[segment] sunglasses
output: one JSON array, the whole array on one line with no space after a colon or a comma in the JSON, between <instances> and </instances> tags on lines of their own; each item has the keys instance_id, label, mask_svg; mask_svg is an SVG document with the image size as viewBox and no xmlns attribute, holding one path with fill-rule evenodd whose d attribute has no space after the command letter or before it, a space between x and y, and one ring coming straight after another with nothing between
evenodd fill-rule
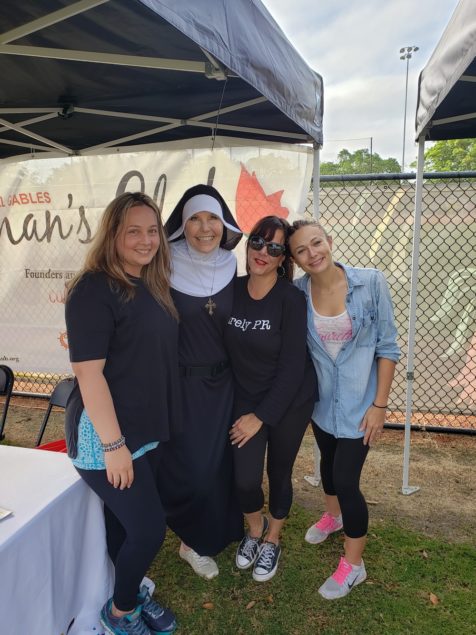
<instances>
[{"instance_id":1,"label":"sunglasses","mask_svg":"<svg viewBox=\"0 0 476 635\"><path fill-rule=\"evenodd\" d=\"M248 240L248 244L250 248L256 251L261 251L264 246L266 246L266 249L269 256L274 257L278 257L285 254L286 249L284 245L279 243L273 242L266 242L261 236L255 235L251 235Z\"/></svg>"}]
</instances>

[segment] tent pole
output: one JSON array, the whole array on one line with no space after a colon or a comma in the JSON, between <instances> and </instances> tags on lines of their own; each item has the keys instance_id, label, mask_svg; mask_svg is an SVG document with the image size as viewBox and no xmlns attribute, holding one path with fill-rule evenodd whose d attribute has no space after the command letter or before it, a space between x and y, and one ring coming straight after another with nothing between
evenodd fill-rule
<instances>
[{"instance_id":1,"label":"tent pole","mask_svg":"<svg viewBox=\"0 0 476 635\"><path fill-rule=\"evenodd\" d=\"M313 214L315 219L319 221L320 211L320 146L314 142L313 147L313 170L312 174L313 194ZM314 474L304 476L304 480L313 486L317 487L320 483L320 452L316 442L314 444Z\"/></svg>"},{"instance_id":2,"label":"tent pole","mask_svg":"<svg viewBox=\"0 0 476 635\"><path fill-rule=\"evenodd\" d=\"M319 221L320 213L320 148L321 146L315 142L313 144L313 169L312 173L313 195L313 214L315 219Z\"/></svg>"},{"instance_id":3,"label":"tent pole","mask_svg":"<svg viewBox=\"0 0 476 635\"><path fill-rule=\"evenodd\" d=\"M409 479L410 443L413 388L414 372L414 352L417 294L419 259L421 224L422 196L423 174L424 157L425 135L423 134L419 137L418 156L415 195L415 212L413 230L412 265L411 270L410 305L409 313L408 334L407 377L406 408L404 450L403 473L402 494L409 495L419 490L419 486L409 486Z\"/></svg>"}]
</instances>

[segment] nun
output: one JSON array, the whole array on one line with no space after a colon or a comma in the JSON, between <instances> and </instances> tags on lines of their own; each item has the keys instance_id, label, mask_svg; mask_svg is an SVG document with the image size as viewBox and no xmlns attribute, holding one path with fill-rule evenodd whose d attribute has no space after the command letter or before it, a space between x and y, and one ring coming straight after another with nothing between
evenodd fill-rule
<instances>
[{"instance_id":1,"label":"nun","mask_svg":"<svg viewBox=\"0 0 476 635\"><path fill-rule=\"evenodd\" d=\"M210 580L220 573L214 557L231 543L243 538L243 520L234 491L232 450L228 432L232 423L233 379L223 340L224 327L230 316L237 265L235 255L231 252L243 235L222 196L210 185L196 185L185 192L173 211L165 226L170 245L172 266L171 293L179 314L179 367L183 407L183 432L164 445L162 453L161 492L168 525L181 540L179 554L199 576Z\"/></svg>"}]
</instances>

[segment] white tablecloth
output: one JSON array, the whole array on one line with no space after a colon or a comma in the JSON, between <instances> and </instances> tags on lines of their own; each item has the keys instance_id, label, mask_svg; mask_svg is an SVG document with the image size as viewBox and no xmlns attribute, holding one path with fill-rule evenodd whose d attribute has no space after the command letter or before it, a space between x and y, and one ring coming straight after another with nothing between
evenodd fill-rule
<instances>
[{"instance_id":1,"label":"white tablecloth","mask_svg":"<svg viewBox=\"0 0 476 635\"><path fill-rule=\"evenodd\" d=\"M103 632L97 622L101 606L112 593L112 568L106 550L102 503L79 477L65 454L0 445L0 507L11 509L15 514L0 521L0 631L2 635L78 635L94 633L99 635Z\"/></svg>"}]
</instances>

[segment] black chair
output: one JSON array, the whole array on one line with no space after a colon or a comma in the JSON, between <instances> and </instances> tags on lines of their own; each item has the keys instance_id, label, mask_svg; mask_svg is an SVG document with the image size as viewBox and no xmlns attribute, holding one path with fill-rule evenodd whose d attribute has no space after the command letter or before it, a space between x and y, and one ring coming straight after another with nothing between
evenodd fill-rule
<instances>
[{"instance_id":1,"label":"black chair","mask_svg":"<svg viewBox=\"0 0 476 635\"><path fill-rule=\"evenodd\" d=\"M5 397L0 423L0 442L4 437L3 432L8 409L14 382L14 374L11 368L5 365L0 365L0 395Z\"/></svg>"},{"instance_id":2,"label":"black chair","mask_svg":"<svg viewBox=\"0 0 476 635\"><path fill-rule=\"evenodd\" d=\"M54 389L50 397L49 402L36 442L36 448L40 445L44 433L53 407L56 406L64 408L66 407L67 401L69 396L72 391L74 384L74 378L66 378L59 382Z\"/></svg>"}]
</instances>

